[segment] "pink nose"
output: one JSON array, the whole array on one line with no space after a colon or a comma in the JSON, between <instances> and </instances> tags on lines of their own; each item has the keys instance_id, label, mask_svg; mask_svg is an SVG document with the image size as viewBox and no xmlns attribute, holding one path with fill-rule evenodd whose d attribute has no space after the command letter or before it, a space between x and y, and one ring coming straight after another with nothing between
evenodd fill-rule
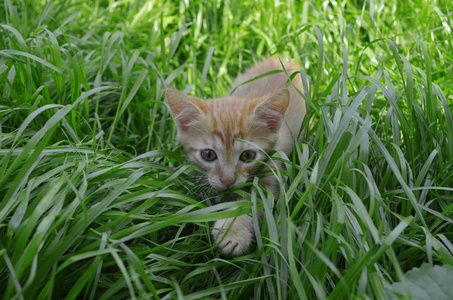
<instances>
[{"instance_id":1,"label":"pink nose","mask_svg":"<svg viewBox=\"0 0 453 300\"><path fill-rule=\"evenodd\" d=\"M221 178L221 182L228 188L234 183L234 179L232 178Z\"/></svg>"}]
</instances>

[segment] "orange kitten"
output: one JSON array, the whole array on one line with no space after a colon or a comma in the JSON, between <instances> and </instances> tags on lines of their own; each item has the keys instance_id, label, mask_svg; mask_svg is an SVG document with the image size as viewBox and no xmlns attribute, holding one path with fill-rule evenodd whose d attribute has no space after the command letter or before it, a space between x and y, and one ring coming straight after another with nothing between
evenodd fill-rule
<instances>
[{"instance_id":1,"label":"orange kitten","mask_svg":"<svg viewBox=\"0 0 453 300\"><path fill-rule=\"evenodd\" d=\"M236 79L233 85L233 93L229 96L208 100L204 100L184 94L170 87L166 90L166 97L178 129L177 137L188 152L189 161L206 174L210 185L217 190L229 189L246 183L261 165L255 160L265 160L267 153L272 150L280 150L288 154L293 150L293 139L291 133L298 136L305 113L305 105L302 98L291 84L285 88L288 78L284 72L266 76L243 85L240 84L269 71L282 69L279 60L270 58L258 63ZM220 251L225 254L238 255L245 253L251 245L254 239L253 219L249 216L245 215L234 218L215 221L212 234L219 243ZM260 182L274 192L277 192L277 182L273 176L260 178ZM302 92L302 83L299 74L293 80L294 85ZM284 65L289 74L295 72L296 65L289 63ZM238 139L250 142L245 144Z\"/></svg>"}]
</instances>

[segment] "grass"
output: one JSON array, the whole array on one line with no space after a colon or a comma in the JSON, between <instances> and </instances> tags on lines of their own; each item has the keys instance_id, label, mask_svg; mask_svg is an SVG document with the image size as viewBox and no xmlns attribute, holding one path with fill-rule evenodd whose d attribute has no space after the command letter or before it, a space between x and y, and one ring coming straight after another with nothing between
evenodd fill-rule
<instances>
[{"instance_id":1,"label":"grass","mask_svg":"<svg viewBox=\"0 0 453 300\"><path fill-rule=\"evenodd\" d=\"M453 266L453 135L452 6L450 1L344 1L340 2L304 1L191 1L23 1L5 0L0 3L0 254L0 292L5 299L105 299L109 298L202 299L386 299L386 286L404 279L404 273L423 264ZM217 204L203 192L197 171L185 163L184 151L174 139L175 128L164 102L165 83L196 96L209 97L224 95L236 75L267 54L298 60L310 85L304 93L309 113L304 123L303 140L291 156L284 159L286 170L280 170L281 192L277 200L254 182L250 193L241 193L249 202ZM213 220L247 213L255 216L257 248L252 253L234 258L221 256L208 232ZM261 227L255 215L260 208L266 212ZM230 206L240 206L238 210L223 212Z\"/></svg>"}]
</instances>

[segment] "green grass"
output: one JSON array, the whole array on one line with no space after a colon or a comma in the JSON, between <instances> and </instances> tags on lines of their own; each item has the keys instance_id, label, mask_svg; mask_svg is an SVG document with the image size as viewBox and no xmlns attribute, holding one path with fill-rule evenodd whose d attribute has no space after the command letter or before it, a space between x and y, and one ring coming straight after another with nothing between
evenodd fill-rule
<instances>
[{"instance_id":1,"label":"green grass","mask_svg":"<svg viewBox=\"0 0 453 300\"><path fill-rule=\"evenodd\" d=\"M452 1L321 1L223 1L217 0L195 1L30 1L5 0L0 2L0 200L0 292L4 299L175 299L386 299L385 288L391 283L404 280L404 273L423 264L453 266L453 62ZM224 95L237 74L268 54L297 60L310 81L306 96L308 114L304 124L303 141L285 162L286 170L280 170L281 192L277 200L254 182L251 193L241 192L250 202L216 204L206 193L197 171L185 162L184 151L174 139L175 128L163 97L166 83L200 98ZM213 220L248 213L255 215L261 208L266 212L261 227L256 217L257 247L251 254L234 258L221 256L208 232ZM241 206L238 210L223 212L230 206Z\"/></svg>"}]
</instances>

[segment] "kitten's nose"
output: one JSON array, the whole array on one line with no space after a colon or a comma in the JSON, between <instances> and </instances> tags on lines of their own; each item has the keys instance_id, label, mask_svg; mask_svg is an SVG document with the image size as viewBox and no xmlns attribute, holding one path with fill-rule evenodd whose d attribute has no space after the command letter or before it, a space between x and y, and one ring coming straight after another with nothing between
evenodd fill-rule
<instances>
[{"instance_id":1,"label":"kitten's nose","mask_svg":"<svg viewBox=\"0 0 453 300\"><path fill-rule=\"evenodd\" d=\"M235 182L234 178L221 178L221 182L228 188Z\"/></svg>"}]
</instances>

